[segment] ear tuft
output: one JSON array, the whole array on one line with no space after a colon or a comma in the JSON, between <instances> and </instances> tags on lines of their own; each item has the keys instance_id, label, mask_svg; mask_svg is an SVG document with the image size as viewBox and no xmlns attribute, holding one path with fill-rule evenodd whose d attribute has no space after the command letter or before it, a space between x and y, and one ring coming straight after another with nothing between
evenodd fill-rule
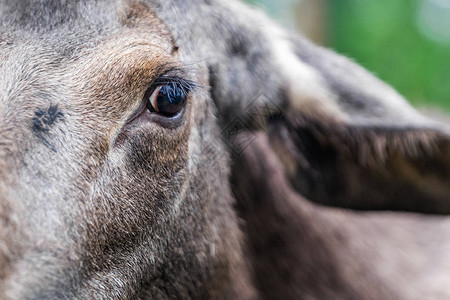
<instances>
[{"instance_id":1,"label":"ear tuft","mask_svg":"<svg viewBox=\"0 0 450 300\"><path fill-rule=\"evenodd\" d=\"M395 155L402 155L409 158L415 158L432 156L441 151L442 144L448 137L443 133L431 128L393 127L373 126L359 126L342 123L330 123L312 119L299 115L288 117L286 124L292 133L292 137L298 139L298 133L307 131L324 147L332 147L341 155L354 159L360 166L371 166L385 163L388 157Z\"/></svg>"}]
</instances>

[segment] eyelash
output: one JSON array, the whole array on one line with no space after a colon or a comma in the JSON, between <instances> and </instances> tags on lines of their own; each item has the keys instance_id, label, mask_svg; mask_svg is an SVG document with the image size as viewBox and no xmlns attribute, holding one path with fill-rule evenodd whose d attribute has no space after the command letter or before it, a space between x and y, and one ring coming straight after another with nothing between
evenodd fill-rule
<instances>
[{"instance_id":1,"label":"eyelash","mask_svg":"<svg viewBox=\"0 0 450 300\"><path fill-rule=\"evenodd\" d=\"M187 79L184 78L176 75L162 75L151 84L152 88L155 89L159 86L165 85L180 86L183 90L186 96L190 93L194 92L196 90L200 87L195 81ZM172 73L178 71L175 69L173 69L166 73Z\"/></svg>"},{"instance_id":2,"label":"eyelash","mask_svg":"<svg viewBox=\"0 0 450 300\"><path fill-rule=\"evenodd\" d=\"M198 86L195 82L176 76L170 76L166 75L160 77L152 83L152 84L145 94L144 99L148 111L159 115L163 117L170 118L175 116L182 111L189 94L195 90Z\"/></svg>"}]
</instances>

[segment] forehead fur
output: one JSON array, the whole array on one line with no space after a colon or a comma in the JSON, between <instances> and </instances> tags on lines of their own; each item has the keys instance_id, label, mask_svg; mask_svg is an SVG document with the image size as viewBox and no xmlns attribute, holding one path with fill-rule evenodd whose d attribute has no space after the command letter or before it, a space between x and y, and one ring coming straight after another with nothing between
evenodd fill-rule
<instances>
[{"instance_id":1,"label":"forehead fur","mask_svg":"<svg viewBox=\"0 0 450 300\"><path fill-rule=\"evenodd\" d=\"M109 7L117 6L118 1L114 0L110 1L100 0L53 0L49 1L41 0L21 0L17 1L2 1L0 7L2 23L7 26L19 28L23 30L38 31L42 32L49 31L68 23L74 22L81 19L89 19L104 23L111 22L114 17L111 13L112 10L105 11L101 9L102 3L105 8L105 3L109 3Z\"/></svg>"},{"instance_id":2,"label":"forehead fur","mask_svg":"<svg viewBox=\"0 0 450 300\"><path fill-rule=\"evenodd\" d=\"M50 32L60 27L75 23L79 28L81 23L103 29L116 25L131 22L141 17L148 17L151 13L145 4L140 1L134 0L20 0L16 1L0 1L0 24L10 31L12 27L19 31Z\"/></svg>"}]
</instances>

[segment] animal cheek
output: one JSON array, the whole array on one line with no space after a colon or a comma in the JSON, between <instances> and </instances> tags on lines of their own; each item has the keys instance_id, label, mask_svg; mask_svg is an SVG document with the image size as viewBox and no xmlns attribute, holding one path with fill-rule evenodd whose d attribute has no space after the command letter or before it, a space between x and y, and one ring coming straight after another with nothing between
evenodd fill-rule
<instances>
[{"instance_id":1,"label":"animal cheek","mask_svg":"<svg viewBox=\"0 0 450 300\"><path fill-rule=\"evenodd\" d=\"M188 150L188 136L181 136L177 139L166 139L159 136L148 134L141 134L133 137L125 144L121 147L124 152L125 150L125 162L135 174L147 175L158 177L171 177L187 166Z\"/></svg>"}]
</instances>

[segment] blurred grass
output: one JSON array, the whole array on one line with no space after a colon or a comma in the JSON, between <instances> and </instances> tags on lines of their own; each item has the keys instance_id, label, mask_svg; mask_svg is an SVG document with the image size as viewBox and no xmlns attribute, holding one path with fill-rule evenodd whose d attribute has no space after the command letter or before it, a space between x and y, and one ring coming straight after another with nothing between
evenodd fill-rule
<instances>
[{"instance_id":1,"label":"blurred grass","mask_svg":"<svg viewBox=\"0 0 450 300\"><path fill-rule=\"evenodd\" d=\"M450 112L450 46L440 44L431 40L418 29L417 18L420 1L412 0L368 0L364 1L344 0L338 1L329 1L328 37L330 46L339 52L351 57L381 78L392 85L414 104L421 106L441 106Z\"/></svg>"},{"instance_id":2,"label":"blurred grass","mask_svg":"<svg viewBox=\"0 0 450 300\"><path fill-rule=\"evenodd\" d=\"M325 10L325 21L316 20L314 26L324 25L316 22L325 22L325 45L334 49L338 52L350 57L395 88L416 106L422 106L441 107L450 112L450 43L444 44L435 41L420 30L418 23L418 16L420 7L426 0L321 0L324 4L321 9ZM298 10L308 6L303 4L308 3L315 3L319 0L248 0L248 2L257 3L265 7L274 17L286 15L275 8ZM450 4L450 0L438 0L445 1ZM450 27L445 31L450 33ZM435 18L443 18L441 15ZM427 0L431 2L436 0Z\"/></svg>"}]
</instances>

